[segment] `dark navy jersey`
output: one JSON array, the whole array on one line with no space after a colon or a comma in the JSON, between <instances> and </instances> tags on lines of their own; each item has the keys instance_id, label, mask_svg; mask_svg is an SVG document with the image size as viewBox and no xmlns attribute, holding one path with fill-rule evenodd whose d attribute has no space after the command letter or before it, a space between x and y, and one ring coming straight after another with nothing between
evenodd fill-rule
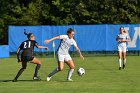
<instances>
[{"instance_id":1,"label":"dark navy jersey","mask_svg":"<svg viewBox=\"0 0 140 93\"><path fill-rule=\"evenodd\" d=\"M33 56L34 48L35 45L37 48L38 43L34 40L25 40L27 41L23 41L19 47L22 51L23 50L21 55L24 56Z\"/></svg>"}]
</instances>

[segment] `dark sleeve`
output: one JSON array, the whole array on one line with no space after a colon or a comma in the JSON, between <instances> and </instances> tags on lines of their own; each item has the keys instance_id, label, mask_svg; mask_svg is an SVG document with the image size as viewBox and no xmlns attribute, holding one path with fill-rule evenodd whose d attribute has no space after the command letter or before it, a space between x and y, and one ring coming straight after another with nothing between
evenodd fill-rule
<instances>
[{"instance_id":1,"label":"dark sleeve","mask_svg":"<svg viewBox=\"0 0 140 93\"><path fill-rule=\"evenodd\" d=\"M23 41L19 47L21 50L22 50L24 46L24 42Z\"/></svg>"},{"instance_id":2,"label":"dark sleeve","mask_svg":"<svg viewBox=\"0 0 140 93\"><path fill-rule=\"evenodd\" d=\"M18 48L17 55L17 59L19 60L20 59L19 54L20 56L20 48Z\"/></svg>"},{"instance_id":3,"label":"dark sleeve","mask_svg":"<svg viewBox=\"0 0 140 93\"><path fill-rule=\"evenodd\" d=\"M38 49L38 44L35 40L34 42L34 47L35 45Z\"/></svg>"},{"instance_id":4,"label":"dark sleeve","mask_svg":"<svg viewBox=\"0 0 140 93\"><path fill-rule=\"evenodd\" d=\"M22 42L17 51L17 59L19 60L20 59L19 54L20 56L20 50L22 50L24 46L24 43Z\"/></svg>"}]
</instances>

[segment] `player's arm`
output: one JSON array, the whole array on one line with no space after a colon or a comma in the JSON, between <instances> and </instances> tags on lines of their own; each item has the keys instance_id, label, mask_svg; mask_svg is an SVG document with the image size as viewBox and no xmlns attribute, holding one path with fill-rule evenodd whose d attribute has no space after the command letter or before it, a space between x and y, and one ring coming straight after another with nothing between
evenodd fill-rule
<instances>
[{"instance_id":1,"label":"player's arm","mask_svg":"<svg viewBox=\"0 0 140 93\"><path fill-rule=\"evenodd\" d=\"M19 54L20 56L20 50L22 49L18 48L16 53L17 55L17 59L19 63L21 60Z\"/></svg>"},{"instance_id":2,"label":"player's arm","mask_svg":"<svg viewBox=\"0 0 140 93\"><path fill-rule=\"evenodd\" d=\"M123 42L130 42L130 38L128 37L125 39L120 41Z\"/></svg>"},{"instance_id":3,"label":"player's arm","mask_svg":"<svg viewBox=\"0 0 140 93\"><path fill-rule=\"evenodd\" d=\"M121 40L121 42L130 42L130 39L125 39L127 40Z\"/></svg>"},{"instance_id":4,"label":"player's arm","mask_svg":"<svg viewBox=\"0 0 140 93\"><path fill-rule=\"evenodd\" d=\"M47 44L52 41L58 39L60 39L60 36L55 36L57 37L54 37L48 40L43 41Z\"/></svg>"},{"instance_id":5,"label":"player's arm","mask_svg":"<svg viewBox=\"0 0 140 93\"><path fill-rule=\"evenodd\" d=\"M80 59L81 57L84 61L84 58L80 50L77 46L74 46L76 50L80 56Z\"/></svg>"},{"instance_id":6,"label":"player's arm","mask_svg":"<svg viewBox=\"0 0 140 93\"><path fill-rule=\"evenodd\" d=\"M128 42L130 42L130 38L128 36L127 41Z\"/></svg>"},{"instance_id":7,"label":"player's arm","mask_svg":"<svg viewBox=\"0 0 140 93\"><path fill-rule=\"evenodd\" d=\"M120 42L120 39L118 35L117 34L116 41Z\"/></svg>"},{"instance_id":8,"label":"player's arm","mask_svg":"<svg viewBox=\"0 0 140 93\"><path fill-rule=\"evenodd\" d=\"M47 50L48 50L48 47L44 46L41 46L36 43L35 42L35 46L38 48L43 48Z\"/></svg>"}]
</instances>

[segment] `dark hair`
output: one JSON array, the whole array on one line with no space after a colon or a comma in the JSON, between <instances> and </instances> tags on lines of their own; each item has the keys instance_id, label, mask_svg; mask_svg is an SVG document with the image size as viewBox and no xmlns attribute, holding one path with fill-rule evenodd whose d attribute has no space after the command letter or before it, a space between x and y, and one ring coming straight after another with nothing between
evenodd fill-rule
<instances>
[{"instance_id":1,"label":"dark hair","mask_svg":"<svg viewBox=\"0 0 140 93\"><path fill-rule=\"evenodd\" d=\"M72 32L73 32L75 31L71 28L70 27L67 31L67 35L71 33Z\"/></svg>"},{"instance_id":2,"label":"dark hair","mask_svg":"<svg viewBox=\"0 0 140 93\"><path fill-rule=\"evenodd\" d=\"M32 35L33 37L33 33L28 33L24 32L24 33L27 37L29 40Z\"/></svg>"}]
</instances>

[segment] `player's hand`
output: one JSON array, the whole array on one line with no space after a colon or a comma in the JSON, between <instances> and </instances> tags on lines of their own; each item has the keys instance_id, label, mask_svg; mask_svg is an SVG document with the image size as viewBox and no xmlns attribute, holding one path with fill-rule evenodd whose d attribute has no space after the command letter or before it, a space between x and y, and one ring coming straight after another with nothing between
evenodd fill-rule
<instances>
[{"instance_id":1,"label":"player's hand","mask_svg":"<svg viewBox=\"0 0 140 93\"><path fill-rule=\"evenodd\" d=\"M81 57L84 61L84 59L83 55L80 55L80 59Z\"/></svg>"},{"instance_id":2,"label":"player's hand","mask_svg":"<svg viewBox=\"0 0 140 93\"><path fill-rule=\"evenodd\" d=\"M118 42L122 42L123 41L119 39Z\"/></svg>"},{"instance_id":3,"label":"player's hand","mask_svg":"<svg viewBox=\"0 0 140 93\"><path fill-rule=\"evenodd\" d=\"M18 63L21 62L21 59L18 59Z\"/></svg>"},{"instance_id":4,"label":"player's hand","mask_svg":"<svg viewBox=\"0 0 140 93\"><path fill-rule=\"evenodd\" d=\"M45 40L44 43L48 44L50 41L51 40Z\"/></svg>"},{"instance_id":5,"label":"player's hand","mask_svg":"<svg viewBox=\"0 0 140 93\"><path fill-rule=\"evenodd\" d=\"M48 47L46 47L45 50L48 50Z\"/></svg>"}]
</instances>

